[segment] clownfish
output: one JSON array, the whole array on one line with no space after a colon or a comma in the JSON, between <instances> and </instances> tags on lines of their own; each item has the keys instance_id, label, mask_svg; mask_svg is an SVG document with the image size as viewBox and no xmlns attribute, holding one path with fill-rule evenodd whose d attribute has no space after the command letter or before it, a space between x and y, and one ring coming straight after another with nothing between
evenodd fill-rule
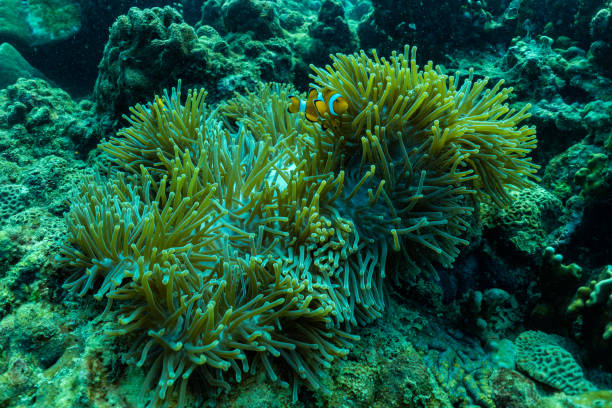
<instances>
[{"instance_id":1,"label":"clownfish","mask_svg":"<svg viewBox=\"0 0 612 408\"><path fill-rule=\"evenodd\" d=\"M166 111L166 108L162 98L156 95L153 102L149 102L146 108L149 113L157 120L158 119L157 114L158 111L161 114ZM158 110L154 109L154 106L157 106Z\"/></svg>"},{"instance_id":2,"label":"clownfish","mask_svg":"<svg viewBox=\"0 0 612 408\"><path fill-rule=\"evenodd\" d=\"M289 96L290 100L290 104L288 108L288 112L293 113L303 112L307 120L320 123L324 130L328 128L328 122L335 126L340 116L348 110L348 102L341 94L330 89L321 90L311 89L306 100L303 100L296 96Z\"/></svg>"},{"instance_id":3,"label":"clownfish","mask_svg":"<svg viewBox=\"0 0 612 408\"><path fill-rule=\"evenodd\" d=\"M162 98L156 95L155 98L155 102L154 102L158 107L160 112L162 112L166 110L165 106L163 102Z\"/></svg>"}]
</instances>

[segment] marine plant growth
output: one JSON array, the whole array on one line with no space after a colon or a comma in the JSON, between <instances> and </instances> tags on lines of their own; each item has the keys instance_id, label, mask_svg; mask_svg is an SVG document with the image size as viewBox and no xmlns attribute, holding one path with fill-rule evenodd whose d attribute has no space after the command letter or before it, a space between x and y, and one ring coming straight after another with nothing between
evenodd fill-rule
<instances>
[{"instance_id":1,"label":"marine plant growth","mask_svg":"<svg viewBox=\"0 0 612 408\"><path fill-rule=\"evenodd\" d=\"M361 54L332 56L332 66L313 68L313 86L342 94L349 106L337 121L325 113L317 124L287 111L291 87L275 84L261 85L256 92L238 96L212 111L206 106L204 90L181 93L180 86L151 103L132 107L128 126L99 147L115 168L107 179L95 176L83 182L65 218L71 235L58 259L75 272L65 286L81 296L91 293L117 315L117 326L108 335L132 335L128 361L148 369L143 391L154 389L152 407L175 401L183 406L189 380L213 392L227 390L247 374L263 369L271 380L293 387L295 399L299 383L323 390L322 373L334 360L346 356L357 337L350 332L354 326L370 322L383 314L387 282L433 270L436 265L451 265L465 239L474 207L482 196L502 205L509 201L508 190L532 185L537 167L526 156L536 146L535 129L519 124L528 117L528 107L514 112L505 103L512 90L500 82L488 89L486 80L448 76L429 62L422 70L416 65L415 48L387 59ZM281 374L288 367L291 378Z\"/></svg>"}]
</instances>

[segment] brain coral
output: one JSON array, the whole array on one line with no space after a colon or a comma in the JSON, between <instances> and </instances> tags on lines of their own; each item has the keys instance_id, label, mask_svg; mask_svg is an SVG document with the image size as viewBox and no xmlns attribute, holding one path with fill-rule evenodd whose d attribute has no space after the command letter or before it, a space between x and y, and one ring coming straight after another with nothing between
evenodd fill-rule
<instances>
[{"instance_id":1,"label":"brain coral","mask_svg":"<svg viewBox=\"0 0 612 408\"><path fill-rule=\"evenodd\" d=\"M463 80L444 75L429 64L421 71L409 50L388 60L358 55L333 57L333 66L315 70L314 83L341 92L350 101L350 110L328 130L287 112L288 86L263 84L258 91L232 99L213 112L205 107L205 91L189 91L185 98L178 89L144 106L133 106L129 126L100 146L114 166L107 182L100 177L86 180L65 217L71 234L58 260L75 271L65 286L81 296L93 291L95 299L107 300L107 310L116 310L118 325L111 335L135 334L129 360L150 369L143 390L154 389L152 407L178 399L179 406L185 402L189 378L197 376L211 393L227 389L247 373L263 370L271 380L287 385L292 376L295 399L299 382L323 390L322 375L335 359L345 356L355 338L350 329L381 316L384 309L386 277L411 276L433 268L438 264L450 265L457 254L476 199L483 194L502 204L510 199L506 190L530 185L536 166L524 157L535 145L534 129L516 126L529 115L525 111L513 112L503 103L510 92L499 84L485 91L486 81ZM289 367L290 379L280 373L279 366Z\"/></svg>"},{"instance_id":2,"label":"brain coral","mask_svg":"<svg viewBox=\"0 0 612 408\"><path fill-rule=\"evenodd\" d=\"M562 338L537 331L527 331L520 334L514 342L517 349L517 367L531 377L556 389L564 391L567 395L574 395L594 390L595 386L585 378L582 369L569 351L564 348L560 340Z\"/></svg>"}]
</instances>

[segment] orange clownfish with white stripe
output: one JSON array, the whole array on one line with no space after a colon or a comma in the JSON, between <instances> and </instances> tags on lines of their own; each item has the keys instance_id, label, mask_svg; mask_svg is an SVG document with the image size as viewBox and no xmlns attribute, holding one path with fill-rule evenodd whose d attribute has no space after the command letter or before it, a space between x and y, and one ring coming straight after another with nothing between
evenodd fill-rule
<instances>
[{"instance_id":1,"label":"orange clownfish with white stripe","mask_svg":"<svg viewBox=\"0 0 612 408\"><path fill-rule=\"evenodd\" d=\"M347 111L348 107L348 102L341 94L333 90L329 89L320 90L316 89L311 89L306 100L303 100L296 96L290 96L290 104L288 108L288 112L293 113L303 112L307 120L320 123L325 131L331 125L336 126L341 115Z\"/></svg>"}]
</instances>

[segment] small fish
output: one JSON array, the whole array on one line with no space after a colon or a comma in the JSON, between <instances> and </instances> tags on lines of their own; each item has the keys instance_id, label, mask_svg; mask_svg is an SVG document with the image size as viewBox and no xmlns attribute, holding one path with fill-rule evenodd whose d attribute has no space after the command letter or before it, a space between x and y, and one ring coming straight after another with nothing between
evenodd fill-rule
<instances>
[{"instance_id":1,"label":"small fish","mask_svg":"<svg viewBox=\"0 0 612 408\"><path fill-rule=\"evenodd\" d=\"M145 108L157 121L158 117L158 112L161 116L166 110L166 108L162 99L162 98L156 95L153 102L149 102L146 106ZM154 109L155 106L157 106L157 109Z\"/></svg>"},{"instance_id":2,"label":"small fish","mask_svg":"<svg viewBox=\"0 0 612 408\"><path fill-rule=\"evenodd\" d=\"M155 105L156 103L159 109L161 113L162 112L166 110L163 102L162 98L156 95L155 98Z\"/></svg>"},{"instance_id":3,"label":"small fish","mask_svg":"<svg viewBox=\"0 0 612 408\"><path fill-rule=\"evenodd\" d=\"M287 111L291 113L303 112L307 120L320 123L325 131L329 126L329 124L336 125L338 117L348 110L348 102L341 94L330 89L321 90L311 89L306 100L303 100L296 96L290 96L290 104Z\"/></svg>"}]
</instances>

